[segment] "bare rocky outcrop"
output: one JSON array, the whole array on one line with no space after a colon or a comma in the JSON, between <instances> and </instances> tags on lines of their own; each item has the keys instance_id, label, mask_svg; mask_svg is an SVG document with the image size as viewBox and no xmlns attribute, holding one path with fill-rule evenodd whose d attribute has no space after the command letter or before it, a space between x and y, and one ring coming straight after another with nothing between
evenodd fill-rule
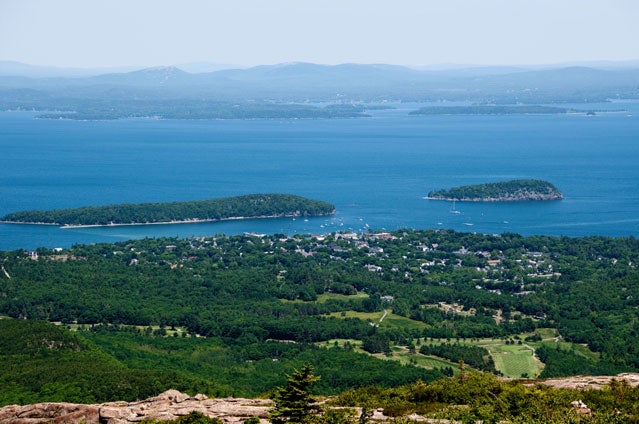
<instances>
[{"instance_id":1,"label":"bare rocky outcrop","mask_svg":"<svg viewBox=\"0 0 639 424\"><path fill-rule=\"evenodd\" d=\"M584 376L566 377L551 379L540 381L537 383L557 388L581 390L594 389L600 389L605 386L610 386L613 379L620 382L625 381L632 387L639 386L639 373L622 373L615 376Z\"/></svg>"},{"instance_id":2,"label":"bare rocky outcrop","mask_svg":"<svg viewBox=\"0 0 639 424\"><path fill-rule=\"evenodd\" d=\"M0 409L0 423L25 424L51 423L55 424L78 423L99 423L99 405L90 405L66 403L41 403L30 405L21 406L13 405L4 407Z\"/></svg>"},{"instance_id":3,"label":"bare rocky outcrop","mask_svg":"<svg viewBox=\"0 0 639 424\"><path fill-rule=\"evenodd\" d=\"M43 403L23 406L13 405L0 408L0 424L129 424L138 423L144 420L172 420L189 414L196 411L213 418L218 418L226 423L240 423L251 417L259 417L262 424L267 424L268 412L274 405L271 400L233 398L211 399L201 394L192 397L176 390L169 390L159 395L142 401L132 402L112 402L92 405L65 403ZM391 422L392 418L385 415L383 409L374 409L371 418L375 422ZM411 421L440 424L450 422L446 420L428 419L414 413L408 417ZM352 408L357 415L361 414L361 408Z\"/></svg>"},{"instance_id":4,"label":"bare rocky outcrop","mask_svg":"<svg viewBox=\"0 0 639 424\"><path fill-rule=\"evenodd\" d=\"M82 423L91 424L126 424L155 419L160 420L170 420L187 415L193 411L200 412L210 417L218 418L227 423L238 423L255 416L265 420L268 415L268 411L273 405L271 400L233 398L211 399L201 393L193 397L175 390L169 390L159 395L139 402L114 402L92 405L65 403L43 403L23 406L13 405L0 408L0 424L78 424Z\"/></svg>"}]
</instances>

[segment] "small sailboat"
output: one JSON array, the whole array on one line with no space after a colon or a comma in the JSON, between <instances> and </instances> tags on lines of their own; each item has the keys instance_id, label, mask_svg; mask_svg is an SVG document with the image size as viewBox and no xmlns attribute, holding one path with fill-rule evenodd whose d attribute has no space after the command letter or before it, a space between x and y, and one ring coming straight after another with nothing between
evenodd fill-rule
<instances>
[{"instance_id":1,"label":"small sailboat","mask_svg":"<svg viewBox=\"0 0 639 424\"><path fill-rule=\"evenodd\" d=\"M451 214L460 214L461 212L455 208L456 202L456 200L453 200L453 202L450 211Z\"/></svg>"}]
</instances>

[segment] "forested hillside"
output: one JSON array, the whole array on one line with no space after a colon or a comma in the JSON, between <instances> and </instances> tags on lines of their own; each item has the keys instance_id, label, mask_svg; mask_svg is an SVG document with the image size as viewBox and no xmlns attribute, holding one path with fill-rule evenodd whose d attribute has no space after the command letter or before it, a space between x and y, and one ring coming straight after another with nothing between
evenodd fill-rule
<instances>
[{"instance_id":1,"label":"forested hillside","mask_svg":"<svg viewBox=\"0 0 639 424\"><path fill-rule=\"evenodd\" d=\"M286 374L306 363L312 363L323 376L322 382L317 385L316 391L325 394L337 394L350 388L374 385L382 387L391 387L419 380L430 381L443 374L376 358L347 349L329 349L310 344L246 341L233 342L216 338L174 336L177 332L161 328L138 328L115 326L96 326L73 332L49 323L30 320L13 320L0 318L0 405L33 403L47 401L90 403L123 400L143 399L172 388L193 394L202 393L217 397L238 396L266 396L268 392L285 381Z\"/></svg>"},{"instance_id":2,"label":"forested hillside","mask_svg":"<svg viewBox=\"0 0 639 424\"><path fill-rule=\"evenodd\" d=\"M167 351L175 351L174 343L195 343L195 334L246 361L266 358L261 349L293 349L316 358L315 345L383 356L408 364L452 375L460 359L472 367L491 370L509 376L552 376L581 373L608 374L639 369L639 345L637 335L639 291L639 242L634 239L595 237L581 238L457 233L452 231L404 231L389 233L337 233L324 236L242 236L182 239L151 239L76 247L61 251L39 249L35 252L12 251L0 253L0 315L62 322L106 348L117 356L128 336L131 353L148 343L144 337L156 335ZM121 357L121 361L133 361L137 353ZM474 350L472 346L482 347L490 353ZM166 361L162 353L157 360Z\"/></svg>"},{"instance_id":3,"label":"forested hillside","mask_svg":"<svg viewBox=\"0 0 639 424\"><path fill-rule=\"evenodd\" d=\"M136 400L156 395L169 387L178 387L184 392L224 396L258 392L260 396L275 399L276 406L268 415L274 423L278 416L298 413L312 416L315 423L352 424L369 421L375 407L388 419L399 420L416 413L424 417L471 422L482 420L486 422L620 423L635 422L639 416L639 389L636 385L636 375L601 379L599 384L585 390L577 390L573 387L558 388L528 381L504 381L490 374L463 370L456 376L431 380L436 374L344 350L304 347L289 343L270 342L240 350L240 358L236 361L233 354L214 340L175 337L106 327L78 333L40 321L0 319L0 385L0 405L52 401L78 403L96 403L111 400ZM172 423L220 423L204 416L190 414ZM318 393L337 393L322 406L310 404ZM30 407L29 417L48 416L53 409ZM186 403L181 403L172 412L180 416L187 414ZM107 410L100 409L101 416L113 416L114 408L112 403ZM146 403L144 413L158 415L158 410ZM219 413L220 406L216 404L210 412ZM4 418L14 419L18 416L5 413ZM138 350L130 348L137 343L143 343ZM246 359L247 350L253 359ZM253 383L252 391L245 391Z\"/></svg>"}]
</instances>

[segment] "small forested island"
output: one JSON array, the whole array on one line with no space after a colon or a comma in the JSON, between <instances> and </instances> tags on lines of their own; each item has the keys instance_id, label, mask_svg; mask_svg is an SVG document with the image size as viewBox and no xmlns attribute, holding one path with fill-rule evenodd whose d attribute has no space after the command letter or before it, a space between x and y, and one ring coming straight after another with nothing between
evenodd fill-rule
<instances>
[{"instance_id":1,"label":"small forested island","mask_svg":"<svg viewBox=\"0 0 639 424\"><path fill-rule=\"evenodd\" d=\"M408 114L413 115L502 115L525 114L557 114L578 113L594 115L594 111L578 110L568 108L551 106L535 105L474 105L472 106L433 106L423 107Z\"/></svg>"},{"instance_id":2,"label":"small forested island","mask_svg":"<svg viewBox=\"0 0 639 424\"><path fill-rule=\"evenodd\" d=\"M43 211L35 210L12 213L2 217L2 222L9 223L60 225L64 227L177 223L205 222L234 219L297 216L319 216L333 214L336 208L330 203L287 194L252 194L233 197L194 201L156 203L122 204Z\"/></svg>"},{"instance_id":3,"label":"small forested island","mask_svg":"<svg viewBox=\"0 0 639 424\"><path fill-rule=\"evenodd\" d=\"M436 200L487 202L520 201L546 201L563 199L563 194L552 184L543 180L525 179L483 184L462 186L434 191L428 193L427 199Z\"/></svg>"}]
</instances>

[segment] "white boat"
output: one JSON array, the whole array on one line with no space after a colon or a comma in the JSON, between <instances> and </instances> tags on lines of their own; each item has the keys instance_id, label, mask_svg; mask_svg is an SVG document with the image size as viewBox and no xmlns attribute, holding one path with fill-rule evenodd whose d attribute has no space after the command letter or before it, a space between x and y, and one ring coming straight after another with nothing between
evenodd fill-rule
<instances>
[{"instance_id":1,"label":"white boat","mask_svg":"<svg viewBox=\"0 0 639 424\"><path fill-rule=\"evenodd\" d=\"M461 212L455 208L456 200L453 200L453 202L450 211L451 214L460 214Z\"/></svg>"}]
</instances>

